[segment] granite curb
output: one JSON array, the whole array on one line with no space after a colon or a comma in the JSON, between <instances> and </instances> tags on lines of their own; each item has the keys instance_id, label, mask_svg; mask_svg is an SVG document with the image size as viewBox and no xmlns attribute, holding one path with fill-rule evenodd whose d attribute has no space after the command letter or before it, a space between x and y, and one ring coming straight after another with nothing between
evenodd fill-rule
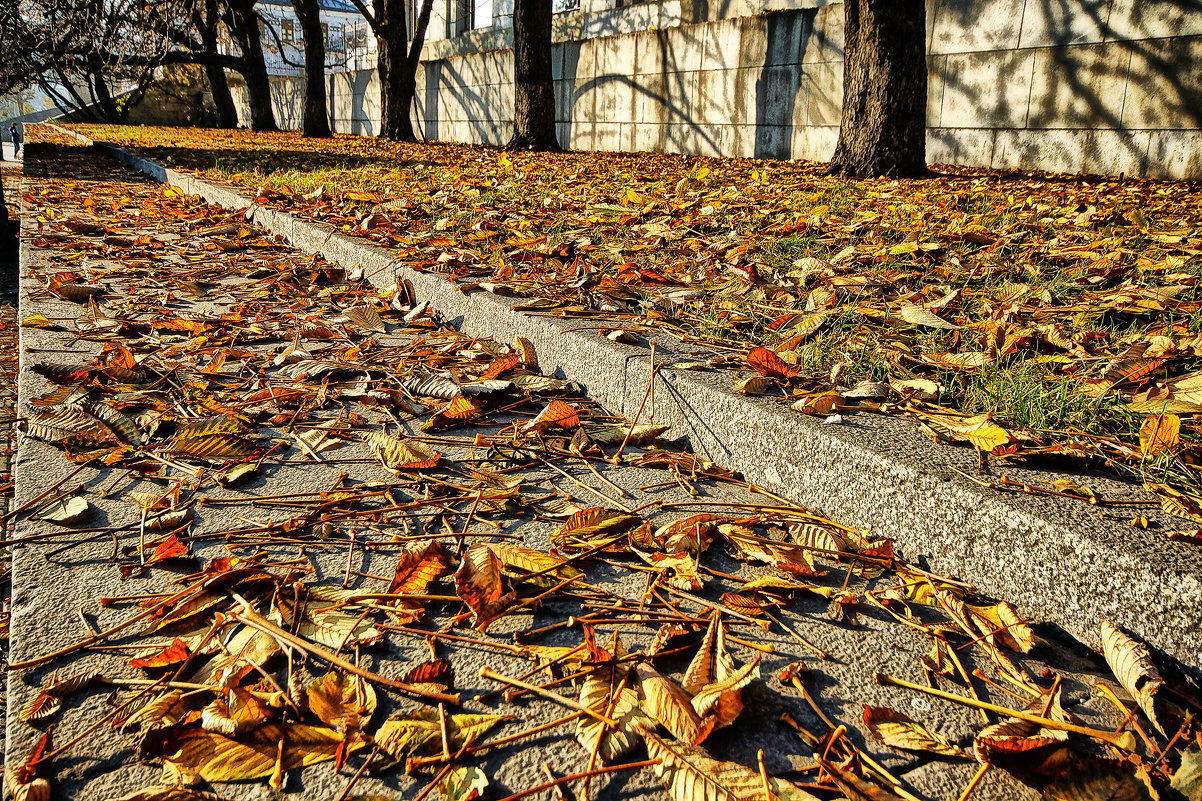
<instances>
[{"instance_id":1,"label":"granite curb","mask_svg":"<svg viewBox=\"0 0 1202 801\"><path fill-rule=\"evenodd\" d=\"M846 417L844 425L827 425L768 401L735 395L726 376L667 367L691 355L673 343L659 341L655 358L663 363L655 388L654 420L689 441L695 451L743 473L747 479L839 521L893 538L905 556L977 584L982 592L1008 600L1033 618L1049 620L1096 648L1100 621L1110 620L1195 668L1202 668L1202 549L1168 542L1160 531L1183 527L1148 507L1117 507L1108 516L1088 504L986 489L968 478L979 466L972 451L933 444L906 420L864 414ZM533 341L544 369L575 381L592 397L617 412L633 418L646 392L651 369L648 347L614 343L580 327L580 321L515 312L515 300L482 292L466 293L445 277L396 265L390 252L321 224L261 206L235 190L175 171L118 147L67 132L84 143L163 182L229 208L249 208L254 221L293 244L348 267L361 266L372 284L389 289L399 277L410 279L419 298L429 300L445 319L468 334L510 341L519 334ZM1103 497L1149 501L1137 485L1105 474L1089 475L1089 485ZM1045 483L1061 474L1034 468L1006 466L1006 475L1013 480ZM1142 531L1127 524L1135 513L1152 519L1153 530Z\"/></svg>"}]
</instances>

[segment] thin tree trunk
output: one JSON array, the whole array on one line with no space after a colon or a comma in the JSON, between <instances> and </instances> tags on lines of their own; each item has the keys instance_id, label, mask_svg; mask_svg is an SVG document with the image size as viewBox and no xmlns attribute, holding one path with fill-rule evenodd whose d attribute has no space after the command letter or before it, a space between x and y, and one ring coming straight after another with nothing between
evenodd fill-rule
<instances>
[{"instance_id":1,"label":"thin tree trunk","mask_svg":"<svg viewBox=\"0 0 1202 801\"><path fill-rule=\"evenodd\" d=\"M551 0L515 0L513 20L514 34L514 67L515 89L514 135L505 148L513 150L559 150L555 128L555 102L552 75L551 56L552 42L551 29L552 15Z\"/></svg>"},{"instance_id":2,"label":"thin tree trunk","mask_svg":"<svg viewBox=\"0 0 1202 801\"><path fill-rule=\"evenodd\" d=\"M259 20L254 10L254 0L230 0L237 28L237 33L245 65L244 76L246 80L251 116L251 129L257 131L273 131L278 130L271 101L270 82L265 63Z\"/></svg>"},{"instance_id":3,"label":"thin tree trunk","mask_svg":"<svg viewBox=\"0 0 1202 801\"><path fill-rule=\"evenodd\" d=\"M844 93L839 140L827 174L854 177L880 176L913 177L926 174L925 148L927 85L925 42L925 0L845 0Z\"/></svg>"},{"instance_id":4,"label":"thin tree trunk","mask_svg":"<svg viewBox=\"0 0 1202 801\"><path fill-rule=\"evenodd\" d=\"M303 124L303 137L328 138L332 135L328 117L325 78L325 44L320 19L318 0L292 0L302 31L305 61L305 90Z\"/></svg>"},{"instance_id":5,"label":"thin tree trunk","mask_svg":"<svg viewBox=\"0 0 1202 801\"><path fill-rule=\"evenodd\" d=\"M223 66L206 60L204 67L214 104L216 117L216 128L237 128L238 120L236 107ZM205 14L203 20L198 19L197 26L205 52L215 55L219 53L217 32L218 16L216 0L205 0Z\"/></svg>"}]
</instances>

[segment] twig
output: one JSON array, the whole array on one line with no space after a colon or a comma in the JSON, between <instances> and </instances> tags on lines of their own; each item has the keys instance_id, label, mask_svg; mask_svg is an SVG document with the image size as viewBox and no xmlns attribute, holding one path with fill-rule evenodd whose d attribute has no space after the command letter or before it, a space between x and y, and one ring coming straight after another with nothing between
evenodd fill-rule
<instances>
[{"instance_id":1,"label":"twig","mask_svg":"<svg viewBox=\"0 0 1202 801\"><path fill-rule=\"evenodd\" d=\"M70 645L38 657L8 664L5 669L9 671L25 669L38 666L70 653L84 649L113 635L145 619L154 615L170 604L174 603L202 586L210 579L206 578L171 596L141 613L117 625Z\"/></svg>"},{"instance_id":2,"label":"twig","mask_svg":"<svg viewBox=\"0 0 1202 801\"><path fill-rule=\"evenodd\" d=\"M760 777L762 785L763 801L774 801L774 797L771 791L769 780L764 761L764 754L763 749L759 749L757 753L757 758Z\"/></svg>"},{"instance_id":3,"label":"twig","mask_svg":"<svg viewBox=\"0 0 1202 801\"><path fill-rule=\"evenodd\" d=\"M617 452L608 460L615 464L620 464L622 454L641 416L646 403L651 393L656 378L662 366L654 363L656 340L651 340L651 360L652 366L647 387L634 419L631 423Z\"/></svg>"},{"instance_id":4,"label":"twig","mask_svg":"<svg viewBox=\"0 0 1202 801\"><path fill-rule=\"evenodd\" d=\"M991 766L989 763L982 763L973 777L958 798L957 801L966 801Z\"/></svg>"},{"instance_id":5,"label":"twig","mask_svg":"<svg viewBox=\"0 0 1202 801\"><path fill-rule=\"evenodd\" d=\"M76 469L39 495L15 509L0 517L0 523L5 523L30 508L34 507L57 490L64 484L93 463L99 457L94 457L79 465Z\"/></svg>"}]
</instances>

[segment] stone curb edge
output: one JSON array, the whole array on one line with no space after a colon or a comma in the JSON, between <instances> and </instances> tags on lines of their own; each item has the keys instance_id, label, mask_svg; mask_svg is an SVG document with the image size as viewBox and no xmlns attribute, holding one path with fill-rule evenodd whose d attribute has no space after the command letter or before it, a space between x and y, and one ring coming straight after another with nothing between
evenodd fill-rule
<instances>
[{"instance_id":1,"label":"stone curb edge","mask_svg":"<svg viewBox=\"0 0 1202 801\"><path fill-rule=\"evenodd\" d=\"M907 422L874 416L864 425L828 426L774 404L735 395L726 378L664 367L656 387L656 423L671 425L671 435L686 437L695 451L742 473L746 479L842 522L892 537L910 559L926 557L933 571L954 574L977 585L982 591L1015 604L1021 613L1055 623L1096 648L1100 621L1110 620L1197 669L1202 663L1202 550L1168 543L1159 533L1135 531L1122 522L1100 520L1094 507L1069 508L1048 498L1001 494L954 475L945 465L954 464L971 473L976 461L969 451L931 444ZM464 293L443 276L396 267L389 251L321 225L261 206L232 189L178 172L125 150L60 128L63 132L160 181L231 209L250 209L254 221L293 244L346 267L361 266L374 286L390 290L398 276L411 280L417 293L464 333L510 342L520 334L533 342L544 370L576 381L594 399L631 419L646 392L651 367L647 349L611 342L564 319L532 316L511 310L514 301L483 292ZM670 344L656 349L666 363L689 356Z\"/></svg>"}]
</instances>

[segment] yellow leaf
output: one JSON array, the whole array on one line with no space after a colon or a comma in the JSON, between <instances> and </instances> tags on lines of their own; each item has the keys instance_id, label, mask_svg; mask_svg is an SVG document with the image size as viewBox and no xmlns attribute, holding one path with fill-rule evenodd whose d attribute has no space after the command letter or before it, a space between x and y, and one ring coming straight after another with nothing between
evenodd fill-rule
<instances>
[{"instance_id":1,"label":"yellow leaf","mask_svg":"<svg viewBox=\"0 0 1202 801\"><path fill-rule=\"evenodd\" d=\"M56 330L62 328L42 314L34 314L23 320L21 324L24 327L32 327Z\"/></svg>"},{"instance_id":2,"label":"yellow leaf","mask_svg":"<svg viewBox=\"0 0 1202 801\"><path fill-rule=\"evenodd\" d=\"M1156 495L1160 503L1161 510L1167 514L1202 524L1202 499L1182 492L1168 485L1149 482L1144 482L1144 489Z\"/></svg>"},{"instance_id":3,"label":"yellow leaf","mask_svg":"<svg viewBox=\"0 0 1202 801\"><path fill-rule=\"evenodd\" d=\"M161 756L164 762L189 769L207 782L240 781L270 777L275 770L283 732L279 724L266 724L236 740L198 728L188 728L178 732L172 732L162 746ZM283 738L282 764L284 771L333 759L344 742L344 734L322 727L291 723L287 726L287 736ZM367 743L360 735L355 734L346 739L345 749L348 753L362 748Z\"/></svg>"},{"instance_id":4,"label":"yellow leaf","mask_svg":"<svg viewBox=\"0 0 1202 801\"><path fill-rule=\"evenodd\" d=\"M814 415L824 416L829 414L835 409L840 407L842 399L838 392L831 391L812 396L803 398L793 403L791 407L794 411Z\"/></svg>"},{"instance_id":5,"label":"yellow leaf","mask_svg":"<svg viewBox=\"0 0 1202 801\"><path fill-rule=\"evenodd\" d=\"M1179 443L1179 439L1181 420L1176 414L1164 414L1145 419L1140 431L1140 447L1144 458L1152 458L1164 452L1173 450Z\"/></svg>"},{"instance_id":6,"label":"yellow leaf","mask_svg":"<svg viewBox=\"0 0 1202 801\"><path fill-rule=\"evenodd\" d=\"M902 308L899 315L906 321L916 325L940 329L954 330L961 327L942 319L929 310L923 307L910 305Z\"/></svg>"},{"instance_id":7,"label":"yellow leaf","mask_svg":"<svg viewBox=\"0 0 1202 801\"><path fill-rule=\"evenodd\" d=\"M953 432L969 442L982 451L989 452L1008 443L1011 439L1008 431L992 421L987 413L964 419L960 424L952 427Z\"/></svg>"},{"instance_id":8,"label":"yellow leaf","mask_svg":"<svg viewBox=\"0 0 1202 801\"><path fill-rule=\"evenodd\" d=\"M368 432L364 438L384 466L391 471L428 469L434 467L441 458L441 455L422 443L404 441L379 432Z\"/></svg>"}]
</instances>

